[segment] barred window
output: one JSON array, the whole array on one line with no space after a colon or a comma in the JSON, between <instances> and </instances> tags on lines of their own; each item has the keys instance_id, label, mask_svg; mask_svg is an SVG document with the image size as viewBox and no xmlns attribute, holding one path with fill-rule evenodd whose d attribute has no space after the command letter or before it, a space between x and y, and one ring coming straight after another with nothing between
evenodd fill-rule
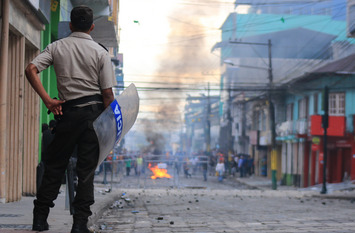
<instances>
[{"instance_id":1,"label":"barred window","mask_svg":"<svg viewBox=\"0 0 355 233\"><path fill-rule=\"evenodd\" d=\"M299 119L303 119L307 118L309 114L308 109L308 101L309 103L308 97L306 97L304 98L300 100L299 99L298 111L299 109L298 114L299 114L298 117Z\"/></svg>"},{"instance_id":2,"label":"barred window","mask_svg":"<svg viewBox=\"0 0 355 233\"><path fill-rule=\"evenodd\" d=\"M314 114L318 114L318 93L317 93L315 94L314 95Z\"/></svg>"},{"instance_id":3,"label":"barred window","mask_svg":"<svg viewBox=\"0 0 355 233\"><path fill-rule=\"evenodd\" d=\"M293 119L293 103L289 104L287 106L287 114L286 118L288 118L285 120L289 121L292 121Z\"/></svg>"},{"instance_id":4,"label":"barred window","mask_svg":"<svg viewBox=\"0 0 355 233\"><path fill-rule=\"evenodd\" d=\"M345 93L330 93L329 96L329 115L336 116L344 116L345 114Z\"/></svg>"}]
</instances>

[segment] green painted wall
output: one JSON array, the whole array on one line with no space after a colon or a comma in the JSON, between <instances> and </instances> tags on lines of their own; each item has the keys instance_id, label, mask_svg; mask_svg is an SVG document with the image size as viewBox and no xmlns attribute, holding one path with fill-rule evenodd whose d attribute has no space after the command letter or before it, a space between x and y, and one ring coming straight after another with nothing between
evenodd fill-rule
<instances>
[{"instance_id":1,"label":"green painted wall","mask_svg":"<svg viewBox=\"0 0 355 233\"><path fill-rule=\"evenodd\" d=\"M60 8L59 1L55 0L51 4L51 20L49 24L45 25L45 30L41 32L41 52L46 48L46 46L57 39ZM41 72L40 78L43 85L49 96L54 98L58 96L57 85L55 73L52 66L47 69ZM44 104L42 100L40 102L40 133L39 138L40 136L39 145L39 160L41 160L42 136L41 128L43 123L49 124L50 120L54 119L53 114L48 115L47 112L48 110Z\"/></svg>"}]
</instances>

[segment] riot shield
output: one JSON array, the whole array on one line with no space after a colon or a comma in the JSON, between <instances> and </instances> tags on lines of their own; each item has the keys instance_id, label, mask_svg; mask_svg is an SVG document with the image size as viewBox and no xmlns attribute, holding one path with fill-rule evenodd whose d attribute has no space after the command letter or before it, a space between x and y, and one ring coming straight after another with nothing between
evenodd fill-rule
<instances>
[{"instance_id":1,"label":"riot shield","mask_svg":"<svg viewBox=\"0 0 355 233\"><path fill-rule=\"evenodd\" d=\"M103 162L110 152L114 147L124 136L131 128L135 122L138 114L139 106L139 98L137 90L134 84L130 84L120 95L116 97L109 107L106 108L94 122L93 126L99 141L100 153L98 162L98 166Z\"/></svg>"}]
</instances>

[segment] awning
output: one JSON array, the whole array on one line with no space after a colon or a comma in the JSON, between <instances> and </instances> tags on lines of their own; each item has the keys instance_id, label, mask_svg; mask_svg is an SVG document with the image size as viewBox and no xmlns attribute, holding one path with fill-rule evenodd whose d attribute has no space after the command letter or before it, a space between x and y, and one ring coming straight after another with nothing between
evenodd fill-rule
<instances>
[{"instance_id":1,"label":"awning","mask_svg":"<svg viewBox=\"0 0 355 233\"><path fill-rule=\"evenodd\" d=\"M355 54L352 54L348 56L328 63L321 67L315 70L310 72L311 73L328 73L347 74L355 74L355 65L354 61L355 57Z\"/></svg>"}]
</instances>

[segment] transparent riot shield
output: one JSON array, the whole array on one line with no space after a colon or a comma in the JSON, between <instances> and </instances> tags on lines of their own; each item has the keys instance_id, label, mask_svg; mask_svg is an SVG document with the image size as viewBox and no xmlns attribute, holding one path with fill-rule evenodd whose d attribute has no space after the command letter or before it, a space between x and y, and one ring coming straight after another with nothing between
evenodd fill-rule
<instances>
[{"instance_id":1,"label":"transparent riot shield","mask_svg":"<svg viewBox=\"0 0 355 233\"><path fill-rule=\"evenodd\" d=\"M137 90L134 84L130 84L119 96L117 96L110 106L105 109L101 115L94 121L93 126L99 141L100 153L99 157L98 166L103 162L110 152L114 147L124 136L131 128L135 122L138 114L139 106L139 98Z\"/></svg>"}]
</instances>

